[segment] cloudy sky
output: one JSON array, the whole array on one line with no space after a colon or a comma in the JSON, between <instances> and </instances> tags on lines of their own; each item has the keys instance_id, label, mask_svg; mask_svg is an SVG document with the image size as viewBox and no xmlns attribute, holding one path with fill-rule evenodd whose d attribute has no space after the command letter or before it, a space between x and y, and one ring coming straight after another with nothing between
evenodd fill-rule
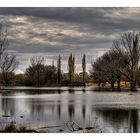
<instances>
[{"instance_id":1,"label":"cloudy sky","mask_svg":"<svg viewBox=\"0 0 140 140\"><path fill-rule=\"evenodd\" d=\"M140 8L0 8L0 22L6 26L8 30L9 36L9 51L17 55L17 57L20 63L16 71L17 73L24 72L27 67L28 67L30 58L33 56L45 56L47 60L46 63L51 65L54 59L55 65L59 54L62 56L62 68L66 73L67 69L67 61L68 57L71 52L75 55L76 59L76 71L79 72L81 71L81 59L84 52L87 56L87 70L89 70L92 62L106 51L112 46L112 41L118 38L124 32L135 30L140 31Z\"/></svg>"}]
</instances>

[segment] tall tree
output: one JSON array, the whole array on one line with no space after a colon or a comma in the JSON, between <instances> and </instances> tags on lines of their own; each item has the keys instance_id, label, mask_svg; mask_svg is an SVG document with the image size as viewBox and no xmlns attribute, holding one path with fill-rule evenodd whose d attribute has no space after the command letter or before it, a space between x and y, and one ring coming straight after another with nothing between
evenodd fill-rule
<instances>
[{"instance_id":1,"label":"tall tree","mask_svg":"<svg viewBox=\"0 0 140 140\"><path fill-rule=\"evenodd\" d=\"M130 87L132 91L136 90L136 86L138 79L138 67L140 51L140 45L139 41L140 35L134 32L128 32L130 33L125 33L122 35L120 40L118 40L114 41L114 47L121 55L123 51L127 56L127 60L125 66L126 64L125 68L126 67L125 69L121 70L121 73L128 79L130 83ZM123 58L123 55L122 56Z\"/></svg>"},{"instance_id":2,"label":"tall tree","mask_svg":"<svg viewBox=\"0 0 140 140\"><path fill-rule=\"evenodd\" d=\"M57 63L57 83L60 84L61 82L61 56L59 55Z\"/></svg>"},{"instance_id":3,"label":"tall tree","mask_svg":"<svg viewBox=\"0 0 140 140\"><path fill-rule=\"evenodd\" d=\"M86 69L86 55L84 54L82 59L82 63L83 75L83 83L85 83L85 79Z\"/></svg>"},{"instance_id":4,"label":"tall tree","mask_svg":"<svg viewBox=\"0 0 140 140\"><path fill-rule=\"evenodd\" d=\"M6 27L2 24L0 24L0 61L2 58L2 56L4 52L5 52L7 48L9 43L8 42L8 33Z\"/></svg>"},{"instance_id":5,"label":"tall tree","mask_svg":"<svg viewBox=\"0 0 140 140\"><path fill-rule=\"evenodd\" d=\"M6 86L10 83L10 79L9 79L12 74L13 76L13 71L14 71L18 64L17 59L16 61L16 56L14 55L10 55L7 51L9 43L8 40L8 35L7 28L2 24L0 24L0 69L2 74L2 78L5 86Z\"/></svg>"},{"instance_id":6,"label":"tall tree","mask_svg":"<svg viewBox=\"0 0 140 140\"><path fill-rule=\"evenodd\" d=\"M75 57L71 54L73 53L71 53L68 60L68 73L70 82L74 81L75 67Z\"/></svg>"},{"instance_id":7,"label":"tall tree","mask_svg":"<svg viewBox=\"0 0 140 140\"><path fill-rule=\"evenodd\" d=\"M75 77L75 56L73 56L72 59L72 81L74 81Z\"/></svg>"},{"instance_id":8,"label":"tall tree","mask_svg":"<svg viewBox=\"0 0 140 140\"><path fill-rule=\"evenodd\" d=\"M68 72L70 83L72 80L72 63L71 65L72 59L72 53L71 53L68 59Z\"/></svg>"}]
</instances>

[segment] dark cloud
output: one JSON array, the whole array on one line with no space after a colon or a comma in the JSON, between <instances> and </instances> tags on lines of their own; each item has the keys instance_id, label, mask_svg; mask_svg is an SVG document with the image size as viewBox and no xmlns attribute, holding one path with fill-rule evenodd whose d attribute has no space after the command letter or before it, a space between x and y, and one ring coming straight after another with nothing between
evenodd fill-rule
<instances>
[{"instance_id":1,"label":"dark cloud","mask_svg":"<svg viewBox=\"0 0 140 140\"><path fill-rule=\"evenodd\" d=\"M111 14L117 12L122 12L122 9L127 11L129 9L127 8L99 8L95 7L91 8L60 8L62 7L56 8L34 8L30 7L26 8L15 8L11 7L9 8L1 8L0 10L0 14L4 15L23 16L37 17L40 18L54 20L54 21L69 22L80 24L88 24L93 27L96 26L96 29L100 29L100 28L104 30L112 28L121 29L125 30L126 29L132 25L134 25L133 22L134 24L133 20L129 19L125 19L119 18L122 20L116 20L112 18L114 17L107 17L106 14L107 13ZM121 13L125 15L130 13ZM135 24L136 26L138 25L136 24Z\"/></svg>"},{"instance_id":2,"label":"dark cloud","mask_svg":"<svg viewBox=\"0 0 140 140\"><path fill-rule=\"evenodd\" d=\"M48 57L49 61L56 60L59 54L63 55L64 65L64 69L67 70L66 61L68 56L71 52L75 54L77 59L76 63L80 65L81 61L82 54L85 53L87 54L87 58L88 64L97 57L104 53L108 49L112 46L112 41L118 38L124 32L132 30L140 31L140 8L99 8L95 7L85 8L59 8L51 7L53 8L42 7L34 8L30 7L26 8L2 7L0 9L0 21L7 25L9 33L9 39L10 43L9 50L15 52L19 58L23 62L24 66L22 64L19 69L27 67L25 66L30 63L26 61L32 55L43 55ZM76 70L80 71L79 69Z\"/></svg>"}]
</instances>

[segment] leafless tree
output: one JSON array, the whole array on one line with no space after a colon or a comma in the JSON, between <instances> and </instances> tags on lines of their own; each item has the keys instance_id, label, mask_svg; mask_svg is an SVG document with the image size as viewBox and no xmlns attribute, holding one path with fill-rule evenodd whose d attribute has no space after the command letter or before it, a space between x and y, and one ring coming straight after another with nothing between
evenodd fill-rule
<instances>
[{"instance_id":1,"label":"leafless tree","mask_svg":"<svg viewBox=\"0 0 140 140\"><path fill-rule=\"evenodd\" d=\"M3 53L7 48L9 43L8 42L8 33L6 27L2 24L0 24L0 59L1 57L1 56Z\"/></svg>"},{"instance_id":2,"label":"leafless tree","mask_svg":"<svg viewBox=\"0 0 140 140\"><path fill-rule=\"evenodd\" d=\"M45 58L41 56L37 56L39 57L32 57L30 60L30 62L32 66L35 65L39 65L44 63L45 62Z\"/></svg>"},{"instance_id":3,"label":"leafless tree","mask_svg":"<svg viewBox=\"0 0 140 140\"><path fill-rule=\"evenodd\" d=\"M7 86L10 81L9 80L9 75L14 71L18 64L17 59L16 61L16 56L14 55L9 54L7 50L8 48L9 43L8 40L8 35L7 28L2 24L0 24L0 70L2 74L2 76L5 86Z\"/></svg>"},{"instance_id":4,"label":"leafless tree","mask_svg":"<svg viewBox=\"0 0 140 140\"><path fill-rule=\"evenodd\" d=\"M18 63L16 59L16 56L14 55L10 55L9 53L5 52L2 56L2 58L1 63L2 61L1 66L1 71L4 83L5 86L9 86L8 85L10 81L9 82L9 77L11 74L15 69L18 65Z\"/></svg>"},{"instance_id":5,"label":"leafless tree","mask_svg":"<svg viewBox=\"0 0 140 140\"><path fill-rule=\"evenodd\" d=\"M44 66L43 65L45 61L45 58L40 56L36 57L33 57L30 59L31 67L34 67L34 72L31 73L34 74L36 78L35 80L37 81L37 86L40 86L41 75L43 75L40 73L44 73L41 71L44 71Z\"/></svg>"},{"instance_id":6,"label":"leafless tree","mask_svg":"<svg viewBox=\"0 0 140 140\"><path fill-rule=\"evenodd\" d=\"M46 65L45 62L46 62L44 57L40 57L42 56L38 57L32 57L30 61L31 65L30 64L28 68L27 68L25 73L26 77L25 84L29 86L43 86L47 84L53 84L55 83L56 85L57 79L57 68L53 65L55 64L50 65Z\"/></svg>"},{"instance_id":7,"label":"leafless tree","mask_svg":"<svg viewBox=\"0 0 140 140\"><path fill-rule=\"evenodd\" d=\"M118 40L113 42L114 47L120 54L125 53L126 55L124 56L127 56L127 60L125 59L126 60L125 63L125 68L121 70L121 73L128 79L130 83L130 87L132 91L136 90L136 86L138 79L138 67L140 51L140 46L139 42L140 34L133 32L128 32L130 33L125 33L120 37L122 38ZM123 60L124 55L121 55L121 56Z\"/></svg>"}]
</instances>

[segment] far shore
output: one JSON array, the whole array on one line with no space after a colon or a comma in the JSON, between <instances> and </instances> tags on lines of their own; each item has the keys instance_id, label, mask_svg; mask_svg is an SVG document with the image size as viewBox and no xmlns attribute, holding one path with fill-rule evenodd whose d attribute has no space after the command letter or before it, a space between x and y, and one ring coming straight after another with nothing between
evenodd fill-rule
<instances>
[{"instance_id":1,"label":"far shore","mask_svg":"<svg viewBox=\"0 0 140 140\"><path fill-rule=\"evenodd\" d=\"M6 91L10 90L21 91L51 91L49 92L54 91L59 93L62 92L67 91L71 92L78 91L84 91L82 92L88 91L103 92L137 92L139 87L135 88L137 89L133 91L131 91L129 87L125 87L123 86L119 89L116 87L114 87L113 91L112 88L108 86L104 87L98 87L98 86L94 84L95 85L90 86L92 85L88 86L90 85L83 86L79 85L81 86L61 86L63 85L59 86L61 85L49 86L38 87L26 86L6 86L8 87L2 86L0 87L0 91Z\"/></svg>"}]
</instances>

